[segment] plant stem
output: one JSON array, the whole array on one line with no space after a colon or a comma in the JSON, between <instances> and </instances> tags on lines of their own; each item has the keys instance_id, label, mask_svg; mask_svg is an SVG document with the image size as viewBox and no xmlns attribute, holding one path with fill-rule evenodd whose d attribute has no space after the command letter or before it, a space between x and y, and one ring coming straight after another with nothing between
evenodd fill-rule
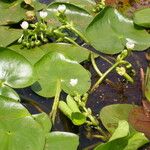
<instances>
[{"instance_id":1,"label":"plant stem","mask_svg":"<svg viewBox=\"0 0 150 150\"><path fill-rule=\"evenodd\" d=\"M95 53L91 53L91 60L93 67L97 73L100 77L103 75L102 73L97 66L95 61L94 54Z\"/></svg>"},{"instance_id":2,"label":"plant stem","mask_svg":"<svg viewBox=\"0 0 150 150\"><path fill-rule=\"evenodd\" d=\"M104 73L100 78L93 86L90 92L93 92L98 86L105 78L110 72L118 66L121 62L119 61L117 62Z\"/></svg>"},{"instance_id":3,"label":"plant stem","mask_svg":"<svg viewBox=\"0 0 150 150\"><path fill-rule=\"evenodd\" d=\"M73 31L75 33L83 40L88 44L89 44L89 42L86 38L81 32L77 30L72 26L70 26L69 29Z\"/></svg>"},{"instance_id":4,"label":"plant stem","mask_svg":"<svg viewBox=\"0 0 150 150\"><path fill-rule=\"evenodd\" d=\"M55 122L56 115L59 102L59 99L61 91L61 84L60 80L57 81L56 92L53 105L52 108L52 109L49 115L51 120L52 120L53 125Z\"/></svg>"},{"instance_id":5,"label":"plant stem","mask_svg":"<svg viewBox=\"0 0 150 150\"><path fill-rule=\"evenodd\" d=\"M64 39L77 46L79 46L75 41L70 38L66 37L64 37Z\"/></svg>"}]
</instances>

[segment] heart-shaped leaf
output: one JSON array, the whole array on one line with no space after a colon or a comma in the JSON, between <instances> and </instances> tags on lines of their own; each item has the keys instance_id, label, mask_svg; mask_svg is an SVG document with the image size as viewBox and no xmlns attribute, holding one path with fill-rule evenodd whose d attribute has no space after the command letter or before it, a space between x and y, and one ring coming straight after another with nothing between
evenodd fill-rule
<instances>
[{"instance_id":1,"label":"heart-shaped leaf","mask_svg":"<svg viewBox=\"0 0 150 150\"><path fill-rule=\"evenodd\" d=\"M10 88L21 88L26 87L30 85L34 82L34 73L32 65L22 56L6 48L2 48L1 46L0 51L0 94L7 97L7 96L14 99L18 100L19 98L16 92L12 89Z\"/></svg>"},{"instance_id":2,"label":"heart-shaped leaf","mask_svg":"<svg viewBox=\"0 0 150 150\"><path fill-rule=\"evenodd\" d=\"M84 9L87 8L85 9L89 11L87 12L92 12L93 9L96 4L97 3L93 0L56 0L53 2L63 2L73 4Z\"/></svg>"},{"instance_id":3,"label":"heart-shaped leaf","mask_svg":"<svg viewBox=\"0 0 150 150\"><path fill-rule=\"evenodd\" d=\"M119 120L127 120L128 122L128 117L129 113L132 109L135 106L128 104L112 104L114 105L110 105L103 108L102 109L100 112L100 118L103 124L108 131L112 133L114 132L118 124Z\"/></svg>"},{"instance_id":4,"label":"heart-shaped leaf","mask_svg":"<svg viewBox=\"0 0 150 150\"><path fill-rule=\"evenodd\" d=\"M53 3L49 6L48 7L47 12L48 10L47 22L51 24L50 25L56 26L60 25L60 24L56 16L58 10L56 9L60 6L58 5L63 5L63 3L66 7L66 9L65 13L69 21L72 21L77 28L78 29L84 33L86 28L93 18L93 16L92 16L85 10L72 4L67 3L55 2L57 3Z\"/></svg>"},{"instance_id":5,"label":"heart-shaped leaf","mask_svg":"<svg viewBox=\"0 0 150 150\"><path fill-rule=\"evenodd\" d=\"M4 26L0 26L0 47L5 47L9 45L18 39L19 39L19 38L22 34L22 30L14 29L12 29L8 27Z\"/></svg>"},{"instance_id":6,"label":"heart-shaped leaf","mask_svg":"<svg viewBox=\"0 0 150 150\"><path fill-rule=\"evenodd\" d=\"M90 73L86 70L79 64L75 61L69 59L62 54L61 53L53 52L54 53L49 53L43 57L40 61L35 64L35 68L37 73L38 81L37 83L33 84L32 89L38 94L45 97L51 97L55 96L56 92L56 84L58 80L61 81L61 87L65 92L69 94L73 94L76 92L80 93L81 94L85 93L90 87Z\"/></svg>"},{"instance_id":7,"label":"heart-shaped leaf","mask_svg":"<svg viewBox=\"0 0 150 150\"><path fill-rule=\"evenodd\" d=\"M135 26L134 25L132 20L125 17L121 14L115 9L110 7L106 7L105 9L98 14L90 24L87 29L86 31L87 37L91 43L91 45L99 51L108 54L115 54L121 52L124 48L127 42L129 41L134 43L135 45L134 50L139 50L139 51L147 49L150 45L150 34L149 34L144 30Z\"/></svg>"},{"instance_id":8,"label":"heart-shaped leaf","mask_svg":"<svg viewBox=\"0 0 150 150\"><path fill-rule=\"evenodd\" d=\"M140 26L141 26L145 27L150 28L150 16L149 18L150 14L150 8L145 8L140 10L139 10L134 13L134 18L133 16L134 22L134 23Z\"/></svg>"},{"instance_id":9,"label":"heart-shaped leaf","mask_svg":"<svg viewBox=\"0 0 150 150\"><path fill-rule=\"evenodd\" d=\"M21 45L13 45L9 47L12 50L24 56L27 60L33 64L34 64L38 61L46 54L50 52L59 52L63 54L71 59L76 61L80 63L81 62L88 59L90 54L90 53L87 49L80 46L72 45L73 44L61 43L48 43L50 44L46 44L39 47L37 47L30 49L25 48L21 48Z\"/></svg>"},{"instance_id":10,"label":"heart-shaped leaf","mask_svg":"<svg viewBox=\"0 0 150 150\"><path fill-rule=\"evenodd\" d=\"M58 132L54 131L56 132L51 132L51 133L47 135L46 141L46 145L44 150L62 150L62 147L65 150L77 150L77 148L79 144L79 137L76 135L72 133L62 132Z\"/></svg>"}]
</instances>

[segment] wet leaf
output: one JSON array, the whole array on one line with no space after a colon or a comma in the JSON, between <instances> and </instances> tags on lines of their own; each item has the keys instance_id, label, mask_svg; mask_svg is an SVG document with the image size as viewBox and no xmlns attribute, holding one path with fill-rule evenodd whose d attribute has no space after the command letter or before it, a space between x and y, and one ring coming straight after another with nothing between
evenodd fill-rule
<instances>
[{"instance_id":1,"label":"wet leaf","mask_svg":"<svg viewBox=\"0 0 150 150\"><path fill-rule=\"evenodd\" d=\"M91 45L99 51L108 54L115 54L121 52L124 48L127 42L128 41L132 41L135 45L134 51L135 50L141 51L146 49L149 48L150 44L150 34L149 34L144 30L135 26L134 25L132 20L125 17L121 14L115 9L110 7L107 7L97 15L87 28L86 32L88 40L90 41Z\"/></svg>"},{"instance_id":2,"label":"wet leaf","mask_svg":"<svg viewBox=\"0 0 150 150\"><path fill-rule=\"evenodd\" d=\"M115 130L118 124L119 120L124 120L128 121L128 117L129 113L135 106L134 106L130 104L112 104L114 105L110 105L103 108L102 109L100 112L100 118L103 124L107 130L111 133L113 133Z\"/></svg>"},{"instance_id":3,"label":"wet leaf","mask_svg":"<svg viewBox=\"0 0 150 150\"><path fill-rule=\"evenodd\" d=\"M86 70L79 64L77 62L70 59L63 55L63 54L55 52L51 52L53 53L49 53L46 55L39 61L35 64L35 68L37 73L38 82L34 84L33 85L32 87L33 91L42 96L47 97L51 97L55 96L56 90L56 84L59 79L61 82L61 87L66 93L70 94L74 94L74 92L77 92L81 94L85 93L90 87L90 73Z\"/></svg>"},{"instance_id":4,"label":"wet leaf","mask_svg":"<svg viewBox=\"0 0 150 150\"><path fill-rule=\"evenodd\" d=\"M57 10L58 6L63 4L66 5L66 9L65 13L69 21L73 22L76 28L82 32L85 32L85 30L89 23L92 21L93 17L94 16L92 16L85 10L72 4L57 2L55 3L53 3L48 7L47 12L48 10L47 22L54 26L59 26L60 24L56 16L57 12Z\"/></svg>"},{"instance_id":5,"label":"wet leaf","mask_svg":"<svg viewBox=\"0 0 150 150\"><path fill-rule=\"evenodd\" d=\"M76 135L72 133L62 132L54 131L56 132L51 132L51 133L47 135L46 141L46 145L44 150L62 150L62 147L65 150L77 150L77 148L79 144L79 137Z\"/></svg>"},{"instance_id":6,"label":"wet leaf","mask_svg":"<svg viewBox=\"0 0 150 150\"><path fill-rule=\"evenodd\" d=\"M0 47L5 47L16 41L18 39L19 39L22 34L22 30L14 29L12 29L8 27L4 26L0 26L0 40L1 38L0 43Z\"/></svg>"},{"instance_id":7,"label":"wet leaf","mask_svg":"<svg viewBox=\"0 0 150 150\"><path fill-rule=\"evenodd\" d=\"M46 44L39 47L37 47L30 49L25 48L21 48L21 45L13 45L9 47L12 50L22 55L29 61L33 64L34 64L38 61L46 54L50 52L59 52L63 54L71 59L76 61L80 63L81 62L85 60L88 60L90 53L87 49L80 46L76 46L71 44L61 43L48 43L50 44Z\"/></svg>"},{"instance_id":8,"label":"wet leaf","mask_svg":"<svg viewBox=\"0 0 150 150\"><path fill-rule=\"evenodd\" d=\"M32 65L22 56L6 48L2 48L1 46L0 51L0 93L11 98L13 98L17 100L20 98L18 96L12 88L21 88L26 87L30 85L34 82L34 73Z\"/></svg>"},{"instance_id":9,"label":"wet leaf","mask_svg":"<svg viewBox=\"0 0 150 150\"><path fill-rule=\"evenodd\" d=\"M134 23L140 26L141 26L145 27L150 28L150 16L149 18L150 14L150 8L143 8L145 9L141 9L135 12L134 15L133 20L134 18Z\"/></svg>"}]
</instances>

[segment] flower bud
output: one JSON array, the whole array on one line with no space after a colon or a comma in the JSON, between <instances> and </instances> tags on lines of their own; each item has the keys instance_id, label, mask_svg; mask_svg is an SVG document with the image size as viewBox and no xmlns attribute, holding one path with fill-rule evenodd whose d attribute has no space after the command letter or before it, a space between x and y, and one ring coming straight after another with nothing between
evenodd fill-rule
<instances>
[{"instance_id":1,"label":"flower bud","mask_svg":"<svg viewBox=\"0 0 150 150\"><path fill-rule=\"evenodd\" d=\"M64 13L66 11L66 7L63 3L63 5L59 5L57 9L60 13Z\"/></svg>"},{"instance_id":2,"label":"flower bud","mask_svg":"<svg viewBox=\"0 0 150 150\"><path fill-rule=\"evenodd\" d=\"M46 11L40 11L39 14L42 19L46 18L48 14Z\"/></svg>"},{"instance_id":3,"label":"flower bud","mask_svg":"<svg viewBox=\"0 0 150 150\"><path fill-rule=\"evenodd\" d=\"M21 28L26 30L27 28L28 30L29 24L27 21L23 21L20 26L23 27Z\"/></svg>"}]
</instances>

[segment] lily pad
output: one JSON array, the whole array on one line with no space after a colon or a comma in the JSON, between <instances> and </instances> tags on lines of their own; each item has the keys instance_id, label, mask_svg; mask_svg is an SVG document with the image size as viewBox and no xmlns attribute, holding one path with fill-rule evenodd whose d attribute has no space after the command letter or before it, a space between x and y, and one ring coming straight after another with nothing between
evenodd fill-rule
<instances>
[{"instance_id":1,"label":"lily pad","mask_svg":"<svg viewBox=\"0 0 150 150\"><path fill-rule=\"evenodd\" d=\"M62 150L62 147L65 150L77 150L77 148L79 144L79 137L76 135L72 133L62 132L54 131L56 132L51 132L51 133L47 135L46 141L46 145L44 150Z\"/></svg>"},{"instance_id":2,"label":"lily pad","mask_svg":"<svg viewBox=\"0 0 150 150\"><path fill-rule=\"evenodd\" d=\"M68 59L67 57L60 53L54 52L50 53L49 53L46 55L39 61L35 64L35 68L37 73L38 82L34 83L32 87L33 91L40 95L44 97L51 97L55 96L56 92L56 84L58 80L61 82L61 87L65 92L69 94L73 94L76 92L80 93L81 94L85 93L90 87L90 73L86 70L79 64L75 61Z\"/></svg>"},{"instance_id":3,"label":"lily pad","mask_svg":"<svg viewBox=\"0 0 150 150\"><path fill-rule=\"evenodd\" d=\"M97 49L99 51L108 54L115 54L121 52L124 48L127 42L129 41L134 43L135 45L134 50L142 51L150 47L150 34L149 34L144 30L141 28L134 26L134 24L132 20L125 17L121 14L115 9L110 7L107 7L97 15L87 28L86 33L88 39L93 47Z\"/></svg>"},{"instance_id":4,"label":"lily pad","mask_svg":"<svg viewBox=\"0 0 150 150\"><path fill-rule=\"evenodd\" d=\"M0 26L0 34L1 32L0 37L0 47L5 47L9 45L18 39L19 39L19 38L22 34L22 30L14 29L12 29L8 27L4 26Z\"/></svg>"},{"instance_id":5,"label":"lily pad","mask_svg":"<svg viewBox=\"0 0 150 150\"><path fill-rule=\"evenodd\" d=\"M72 4L59 2L55 2L57 3L52 3L52 4L48 6L47 11L48 11L47 22L54 26L58 26L60 25L60 21L59 23L57 16L56 18L57 11L58 13L57 7L58 9L59 5L64 5L66 6L66 10L65 13L69 21L73 22L75 26L78 29L82 32L85 32L85 30L89 23L92 21L93 17L92 15L91 15L85 10Z\"/></svg>"},{"instance_id":6,"label":"lily pad","mask_svg":"<svg viewBox=\"0 0 150 150\"><path fill-rule=\"evenodd\" d=\"M129 112L133 109L132 108L136 107L130 104L112 104L114 105L110 105L103 108L102 109L100 112L100 118L103 124L107 130L111 133L113 133L117 127L119 120L124 120L128 121Z\"/></svg>"},{"instance_id":7,"label":"lily pad","mask_svg":"<svg viewBox=\"0 0 150 150\"><path fill-rule=\"evenodd\" d=\"M63 2L75 5L84 9L87 8L85 9L89 11L87 12L92 12L92 11L94 7L95 5L96 7L96 2L93 0L56 0L53 2Z\"/></svg>"},{"instance_id":8,"label":"lily pad","mask_svg":"<svg viewBox=\"0 0 150 150\"><path fill-rule=\"evenodd\" d=\"M150 14L150 8L145 8L140 10L139 10L134 13L134 18L133 16L134 22L134 23L140 26L141 26L145 27L150 28L150 16L149 18Z\"/></svg>"},{"instance_id":9,"label":"lily pad","mask_svg":"<svg viewBox=\"0 0 150 150\"><path fill-rule=\"evenodd\" d=\"M1 46L0 51L0 93L3 94L5 95L3 96L8 96L11 98L16 98L14 99L18 100L18 97L14 90L10 88L21 88L26 87L30 85L35 81L34 78L34 73L32 65L22 56L6 48L2 48Z\"/></svg>"},{"instance_id":10,"label":"lily pad","mask_svg":"<svg viewBox=\"0 0 150 150\"><path fill-rule=\"evenodd\" d=\"M0 1L0 25L4 25L9 24L16 23L22 20L25 16L25 14L26 10L22 7L21 3L24 1L20 0L15 0L14 2L6 1L8 2L4 1Z\"/></svg>"},{"instance_id":11,"label":"lily pad","mask_svg":"<svg viewBox=\"0 0 150 150\"><path fill-rule=\"evenodd\" d=\"M12 50L24 56L31 64L35 64L36 63L46 54L50 52L59 52L65 55L71 59L76 61L80 63L81 62L85 60L88 60L90 53L87 49L80 46L72 45L73 44L61 43L48 43L50 44L46 44L39 47L31 48L33 49L22 48L21 45L13 45L9 47Z\"/></svg>"}]
</instances>

